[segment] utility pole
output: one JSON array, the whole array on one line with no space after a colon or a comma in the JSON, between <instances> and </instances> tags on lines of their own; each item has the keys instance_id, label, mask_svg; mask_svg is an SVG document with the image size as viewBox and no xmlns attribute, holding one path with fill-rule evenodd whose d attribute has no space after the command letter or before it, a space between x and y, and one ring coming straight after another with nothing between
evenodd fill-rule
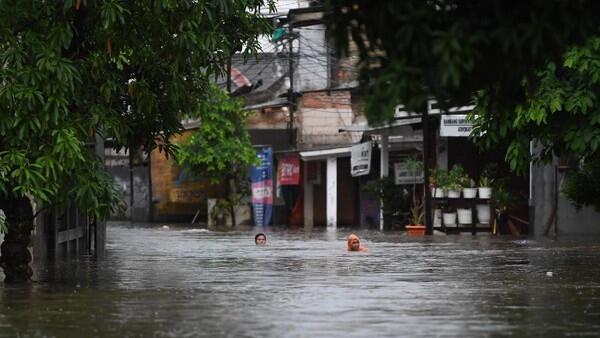
<instances>
[{"instance_id":1,"label":"utility pole","mask_svg":"<svg viewBox=\"0 0 600 338\"><path fill-rule=\"evenodd\" d=\"M426 229L426 235L433 235L433 226L431 210L431 191L429 185L430 178L429 175L429 155L430 151L429 126L429 122L428 107L426 106L422 113L423 135L423 158L424 180L425 199L424 204L425 217Z\"/></svg>"},{"instance_id":2,"label":"utility pole","mask_svg":"<svg viewBox=\"0 0 600 338\"><path fill-rule=\"evenodd\" d=\"M133 222L134 212L133 207L134 209L134 171L133 162L134 156L133 151L133 147L134 146L130 145L129 150L129 167L130 199L130 222Z\"/></svg>"},{"instance_id":3,"label":"utility pole","mask_svg":"<svg viewBox=\"0 0 600 338\"><path fill-rule=\"evenodd\" d=\"M296 99L294 91L294 73L293 66L294 68L293 55L293 28L290 22L288 39L289 47L288 60L289 58L289 68L288 73L290 82L288 91L289 113L289 120L288 124L289 136L289 141L291 146L294 147L296 146L296 140L294 130L294 114L296 102Z\"/></svg>"},{"instance_id":4,"label":"utility pole","mask_svg":"<svg viewBox=\"0 0 600 338\"><path fill-rule=\"evenodd\" d=\"M152 176L151 155L151 151L147 151L147 156L148 179L149 207L149 221L152 222L154 221L154 210L153 197L152 180Z\"/></svg>"},{"instance_id":5,"label":"utility pole","mask_svg":"<svg viewBox=\"0 0 600 338\"><path fill-rule=\"evenodd\" d=\"M231 76L232 64L232 54L230 54L227 60L227 92L231 98L231 86L232 80ZM227 194L229 198L233 199L236 192L235 179L230 176L232 175L227 175ZM232 224L233 227L236 227L237 223L236 218L236 207L232 202L230 208Z\"/></svg>"}]
</instances>

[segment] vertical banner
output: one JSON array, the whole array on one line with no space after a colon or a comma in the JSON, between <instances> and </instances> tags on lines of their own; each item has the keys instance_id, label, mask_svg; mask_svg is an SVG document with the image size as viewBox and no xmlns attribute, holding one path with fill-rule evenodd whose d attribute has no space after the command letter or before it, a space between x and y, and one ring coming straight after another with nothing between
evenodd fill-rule
<instances>
[{"instance_id":1,"label":"vertical banner","mask_svg":"<svg viewBox=\"0 0 600 338\"><path fill-rule=\"evenodd\" d=\"M369 174L370 170L371 158L371 153L372 145L371 141L358 144L351 147L351 176L353 177L365 175Z\"/></svg>"},{"instance_id":2,"label":"vertical banner","mask_svg":"<svg viewBox=\"0 0 600 338\"><path fill-rule=\"evenodd\" d=\"M289 185L298 185L300 182L300 158L296 155L287 155L279 158L278 175L279 182L278 182L280 186Z\"/></svg>"},{"instance_id":3,"label":"vertical banner","mask_svg":"<svg viewBox=\"0 0 600 338\"><path fill-rule=\"evenodd\" d=\"M264 226L269 224L271 219L273 200L273 170L272 147L265 147L257 151L257 156L260 161L258 165L251 168L252 200L254 220L256 226Z\"/></svg>"}]
</instances>

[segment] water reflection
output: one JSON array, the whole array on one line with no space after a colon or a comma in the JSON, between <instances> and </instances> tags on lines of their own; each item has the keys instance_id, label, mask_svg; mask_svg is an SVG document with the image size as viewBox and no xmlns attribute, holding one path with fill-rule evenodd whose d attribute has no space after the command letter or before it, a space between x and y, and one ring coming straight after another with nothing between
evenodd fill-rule
<instances>
[{"instance_id":1,"label":"water reflection","mask_svg":"<svg viewBox=\"0 0 600 338\"><path fill-rule=\"evenodd\" d=\"M254 231L210 231L173 226L114 224L109 227L106 258L97 261L92 257L83 257L79 262L63 263L39 273L43 281L28 287L0 287L0 337L30 336L83 337L146 336L169 337L203 336L218 337L353 337L376 336L443 337L597 335L600 329L600 241L592 238L554 241L482 236L438 236L423 238L409 238L399 233L381 233L377 231L362 231L358 233L370 253L349 253L345 251L347 230L329 231L325 229L299 230L267 229L268 247L254 246Z\"/></svg>"}]
</instances>

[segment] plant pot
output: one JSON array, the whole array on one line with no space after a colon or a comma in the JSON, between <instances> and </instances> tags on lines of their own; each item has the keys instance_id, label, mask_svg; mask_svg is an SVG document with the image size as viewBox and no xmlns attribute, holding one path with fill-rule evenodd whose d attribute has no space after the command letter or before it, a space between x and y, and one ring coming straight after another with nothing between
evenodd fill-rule
<instances>
[{"instance_id":1,"label":"plant pot","mask_svg":"<svg viewBox=\"0 0 600 338\"><path fill-rule=\"evenodd\" d=\"M425 225L420 224L418 225L408 225L406 226L407 234L410 236L424 236L426 231L426 229Z\"/></svg>"},{"instance_id":2,"label":"plant pot","mask_svg":"<svg viewBox=\"0 0 600 338\"><path fill-rule=\"evenodd\" d=\"M433 197L436 198L444 198L445 196L444 191L440 188L433 188Z\"/></svg>"},{"instance_id":3,"label":"plant pot","mask_svg":"<svg viewBox=\"0 0 600 338\"><path fill-rule=\"evenodd\" d=\"M433 226L436 227L441 227L442 223L442 210L440 209L434 209L433 212Z\"/></svg>"},{"instance_id":4,"label":"plant pot","mask_svg":"<svg viewBox=\"0 0 600 338\"><path fill-rule=\"evenodd\" d=\"M459 208L458 210L457 208L458 222L460 224L472 224L472 210L469 208Z\"/></svg>"},{"instance_id":5,"label":"plant pot","mask_svg":"<svg viewBox=\"0 0 600 338\"><path fill-rule=\"evenodd\" d=\"M490 205L486 204L477 204L476 206L478 223L485 224L489 224L491 217L491 212Z\"/></svg>"},{"instance_id":6,"label":"plant pot","mask_svg":"<svg viewBox=\"0 0 600 338\"><path fill-rule=\"evenodd\" d=\"M447 193L447 197L450 198L460 198L460 191L454 190L448 190Z\"/></svg>"},{"instance_id":7,"label":"plant pot","mask_svg":"<svg viewBox=\"0 0 600 338\"><path fill-rule=\"evenodd\" d=\"M463 188L463 197L466 199L472 199L476 197L477 195L477 188Z\"/></svg>"},{"instance_id":8,"label":"plant pot","mask_svg":"<svg viewBox=\"0 0 600 338\"><path fill-rule=\"evenodd\" d=\"M445 227L456 227L457 224L456 223L457 216L456 212L444 212L442 216L443 216L443 223Z\"/></svg>"},{"instance_id":9,"label":"plant pot","mask_svg":"<svg viewBox=\"0 0 600 338\"><path fill-rule=\"evenodd\" d=\"M487 199L491 198L492 190L492 188L490 187L480 187L478 188L479 198L483 199Z\"/></svg>"}]
</instances>

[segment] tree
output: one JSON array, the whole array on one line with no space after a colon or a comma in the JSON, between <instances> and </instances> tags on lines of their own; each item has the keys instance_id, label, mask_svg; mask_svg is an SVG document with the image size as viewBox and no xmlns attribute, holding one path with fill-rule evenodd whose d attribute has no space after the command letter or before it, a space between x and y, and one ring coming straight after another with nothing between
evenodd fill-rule
<instances>
[{"instance_id":1,"label":"tree","mask_svg":"<svg viewBox=\"0 0 600 338\"><path fill-rule=\"evenodd\" d=\"M598 32L597 18L600 11L600 3L589 0L530 1L412 0L401 1L391 0L376 1L360 0L328 0L327 8L329 26L340 52L347 54L352 41L356 44L360 55L362 84L366 94L366 112L370 122L386 121L393 116L394 107L401 103L415 111L423 111L427 99L433 97L448 105L469 101L476 91L485 89L490 97L489 103L496 109L510 110L525 100L526 94L536 87L535 74L548 61L555 62L560 59L567 48ZM528 89L521 85L527 79Z\"/></svg>"},{"instance_id":2,"label":"tree","mask_svg":"<svg viewBox=\"0 0 600 338\"><path fill-rule=\"evenodd\" d=\"M239 100L232 98L225 92L214 85L209 92L209 97L198 105L197 109L191 113L188 117L200 119L200 126L191 136L180 143L175 158L184 171L194 176L198 176L210 179L211 183L227 182L234 181L229 189L227 207L235 226L235 209L243 192L243 188L248 186L248 167L257 162L256 153L252 147L245 124L248 112L242 110L242 106Z\"/></svg>"},{"instance_id":3,"label":"tree","mask_svg":"<svg viewBox=\"0 0 600 338\"><path fill-rule=\"evenodd\" d=\"M405 1L327 0L327 10L330 29L342 54L348 54L353 40L359 52L361 64L361 82L366 98L365 108L369 122L380 122L392 119L395 106L401 103L411 111L426 112L426 101L434 96L445 108L471 101L474 93L484 91L486 100L477 100L479 110L485 110L493 115L499 112L513 112L526 102L528 94L536 92L540 84L537 72L549 62L556 63L571 46L583 43L588 38L598 34L600 27L595 23L600 10L600 3L589 0L525 1L521 2L497 0L483 1L459 0ZM498 118L513 122L515 116L500 114ZM523 153L523 148L512 147L512 151ZM425 174L425 185L429 178Z\"/></svg>"},{"instance_id":4,"label":"tree","mask_svg":"<svg viewBox=\"0 0 600 338\"><path fill-rule=\"evenodd\" d=\"M540 84L533 92L527 92L527 100L512 110L499 110L491 111L486 109L488 97L487 92L480 92L478 96L474 133L474 139L484 150L495 146L500 142L509 141L506 158L512 170L523 172L527 170L530 162L530 140L534 140L539 150L533 157L534 161L544 163L551 162L556 155L574 168L567 177L565 189L566 194L579 208L585 205L593 205L600 211L600 201L597 196L600 191L600 148L600 99L597 94L600 90L600 37L592 37L583 45L569 49L560 63L549 62L538 74L536 81ZM522 87L527 90L527 84Z\"/></svg>"},{"instance_id":5,"label":"tree","mask_svg":"<svg viewBox=\"0 0 600 338\"><path fill-rule=\"evenodd\" d=\"M73 205L97 218L108 215L118 198L118 194L98 159L86 145L96 134L112 138L117 146L148 151L158 147L167 154L174 152L169 138L181 130L180 117L196 110L209 87L210 79L222 73L226 58L238 49L247 55L257 50L259 35L269 30L270 23L259 14L265 8L274 10L272 0L223 0L201 1L184 0L128 1L106 0L24 1L8 0L0 3L0 207L5 212L8 231L1 249L0 264L4 270L7 282L29 281L31 271L28 265L31 259L26 247L30 240L33 218L32 200L43 210ZM235 36L230 33L232 24L237 27ZM225 18L239 18L234 22Z\"/></svg>"}]
</instances>

